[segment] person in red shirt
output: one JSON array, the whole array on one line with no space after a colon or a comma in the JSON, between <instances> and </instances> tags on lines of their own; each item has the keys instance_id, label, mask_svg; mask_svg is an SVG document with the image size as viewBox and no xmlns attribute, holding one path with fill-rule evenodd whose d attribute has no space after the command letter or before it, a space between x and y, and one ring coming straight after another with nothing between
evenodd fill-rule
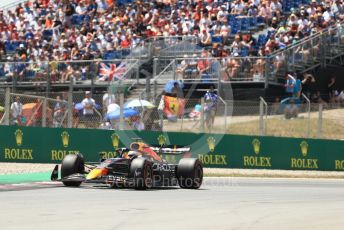
<instances>
[{"instance_id":1,"label":"person in red shirt","mask_svg":"<svg viewBox=\"0 0 344 230\"><path fill-rule=\"evenodd\" d=\"M128 35L126 35L124 40L122 40L120 44L121 48L129 48L131 44L131 37Z\"/></svg>"}]
</instances>

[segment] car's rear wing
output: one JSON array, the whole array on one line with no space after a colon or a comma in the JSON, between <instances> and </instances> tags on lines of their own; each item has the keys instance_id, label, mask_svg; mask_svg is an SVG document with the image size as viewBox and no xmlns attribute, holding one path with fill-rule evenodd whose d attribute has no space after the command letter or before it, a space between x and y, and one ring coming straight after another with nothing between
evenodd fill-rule
<instances>
[{"instance_id":1,"label":"car's rear wing","mask_svg":"<svg viewBox=\"0 0 344 230\"><path fill-rule=\"evenodd\" d=\"M150 146L152 150L158 153L158 154L173 155L183 154L191 151L191 147L184 146L178 145L168 145L166 146Z\"/></svg>"}]
</instances>

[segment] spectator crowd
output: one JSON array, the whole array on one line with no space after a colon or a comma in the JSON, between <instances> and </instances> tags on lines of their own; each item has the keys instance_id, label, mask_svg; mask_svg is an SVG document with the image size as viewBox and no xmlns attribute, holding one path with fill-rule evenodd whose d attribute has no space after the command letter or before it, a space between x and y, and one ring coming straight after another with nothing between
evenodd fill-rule
<instances>
[{"instance_id":1,"label":"spectator crowd","mask_svg":"<svg viewBox=\"0 0 344 230\"><path fill-rule=\"evenodd\" d=\"M127 2L111 0L35 0L19 4L14 10L0 11L0 47L2 54L14 52L15 56L8 56L17 60L34 62L48 60L87 60L107 57L111 58L112 51L132 48L136 46L146 38L156 36L197 36L201 46L211 48L214 56L230 56L265 55L284 47L332 25L344 19L344 1L336 0L317 1L277 0L192 1L176 1L172 0L158 1L145 1ZM272 28L267 36L262 36L257 39L253 37L252 30L261 24ZM301 2L300 8L290 7ZM234 41L230 40L231 35L235 37Z\"/></svg>"}]
</instances>

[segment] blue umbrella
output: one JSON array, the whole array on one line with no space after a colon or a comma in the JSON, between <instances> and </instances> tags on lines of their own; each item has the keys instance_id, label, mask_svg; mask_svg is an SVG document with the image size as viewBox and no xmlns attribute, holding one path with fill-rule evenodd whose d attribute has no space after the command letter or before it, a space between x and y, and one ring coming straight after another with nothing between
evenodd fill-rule
<instances>
[{"instance_id":1,"label":"blue umbrella","mask_svg":"<svg viewBox=\"0 0 344 230\"><path fill-rule=\"evenodd\" d=\"M77 110L82 110L83 108L83 107L82 103L79 103L75 104L74 108Z\"/></svg>"},{"instance_id":2,"label":"blue umbrella","mask_svg":"<svg viewBox=\"0 0 344 230\"><path fill-rule=\"evenodd\" d=\"M133 116L139 115L139 111L136 111L138 110L127 108L129 109L124 109L123 114L124 118L130 117ZM109 120L118 119L120 118L120 109L113 111L107 114L105 118Z\"/></svg>"},{"instance_id":3,"label":"blue umbrella","mask_svg":"<svg viewBox=\"0 0 344 230\"><path fill-rule=\"evenodd\" d=\"M74 108L78 110L82 110L83 108L83 107L82 103L79 103L75 104ZM97 110L101 109L101 106L98 104L97 103L95 107Z\"/></svg>"},{"instance_id":4,"label":"blue umbrella","mask_svg":"<svg viewBox=\"0 0 344 230\"><path fill-rule=\"evenodd\" d=\"M170 93L172 93L173 87L174 89L174 84L177 83L178 83L179 87L182 89L184 86L182 82L181 81L171 80L168 82L167 82L164 88L165 92Z\"/></svg>"},{"instance_id":5,"label":"blue umbrella","mask_svg":"<svg viewBox=\"0 0 344 230\"><path fill-rule=\"evenodd\" d=\"M290 99L291 100L294 100L295 104L299 105L301 104L301 100L297 97L288 97L286 98L282 100L281 100L280 104L283 104L281 105L285 104L289 104Z\"/></svg>"}]
</instances>

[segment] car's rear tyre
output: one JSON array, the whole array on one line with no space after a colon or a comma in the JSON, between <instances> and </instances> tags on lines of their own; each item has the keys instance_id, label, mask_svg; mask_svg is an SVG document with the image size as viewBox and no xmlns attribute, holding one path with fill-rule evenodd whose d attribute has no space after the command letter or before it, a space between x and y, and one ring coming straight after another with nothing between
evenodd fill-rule
<instances>
[{"instance_id":1,"label":"car's rear tyre","mask_svg":"<svg viewBox=\"0 0 344 230\"><path fill-rule=\"evenodd\" d=\"M202 164L199 159L193 158L184 158L179 161L176 174L178 181L179 185L181 188L190 189L197 189L202 185L203 177L203 168Z\"/></svg>"},{"instance_id":2,"label":"car's rear tyre","mask_svg":"<svg viewBox=\"0 0 344 230\"><path fill-rule=\"evenodd\" d=\"M134 188L138 190L142 190L149 189L153 187L153 177L152 162L144 158L135 158L131 163L130 170L131 178L133 178L134 184Z\"/></svg>"},{"instance_id":3,"label":"car's rear tyre","mask_svg":"<svg viewBox=\"0 0 344 230\"><path fill-rule=\"evenodd\" d=\"M63 180L63 178L76 173L84 173L84 160L82 156L83 155L77 154L68 154L70 155L66 155L63 160L61 166L61 176ZM81 182L77 181L63 181L63 183L65 186L69 186L76 187L80 186Z\"/></svg>"}]
</instances>

